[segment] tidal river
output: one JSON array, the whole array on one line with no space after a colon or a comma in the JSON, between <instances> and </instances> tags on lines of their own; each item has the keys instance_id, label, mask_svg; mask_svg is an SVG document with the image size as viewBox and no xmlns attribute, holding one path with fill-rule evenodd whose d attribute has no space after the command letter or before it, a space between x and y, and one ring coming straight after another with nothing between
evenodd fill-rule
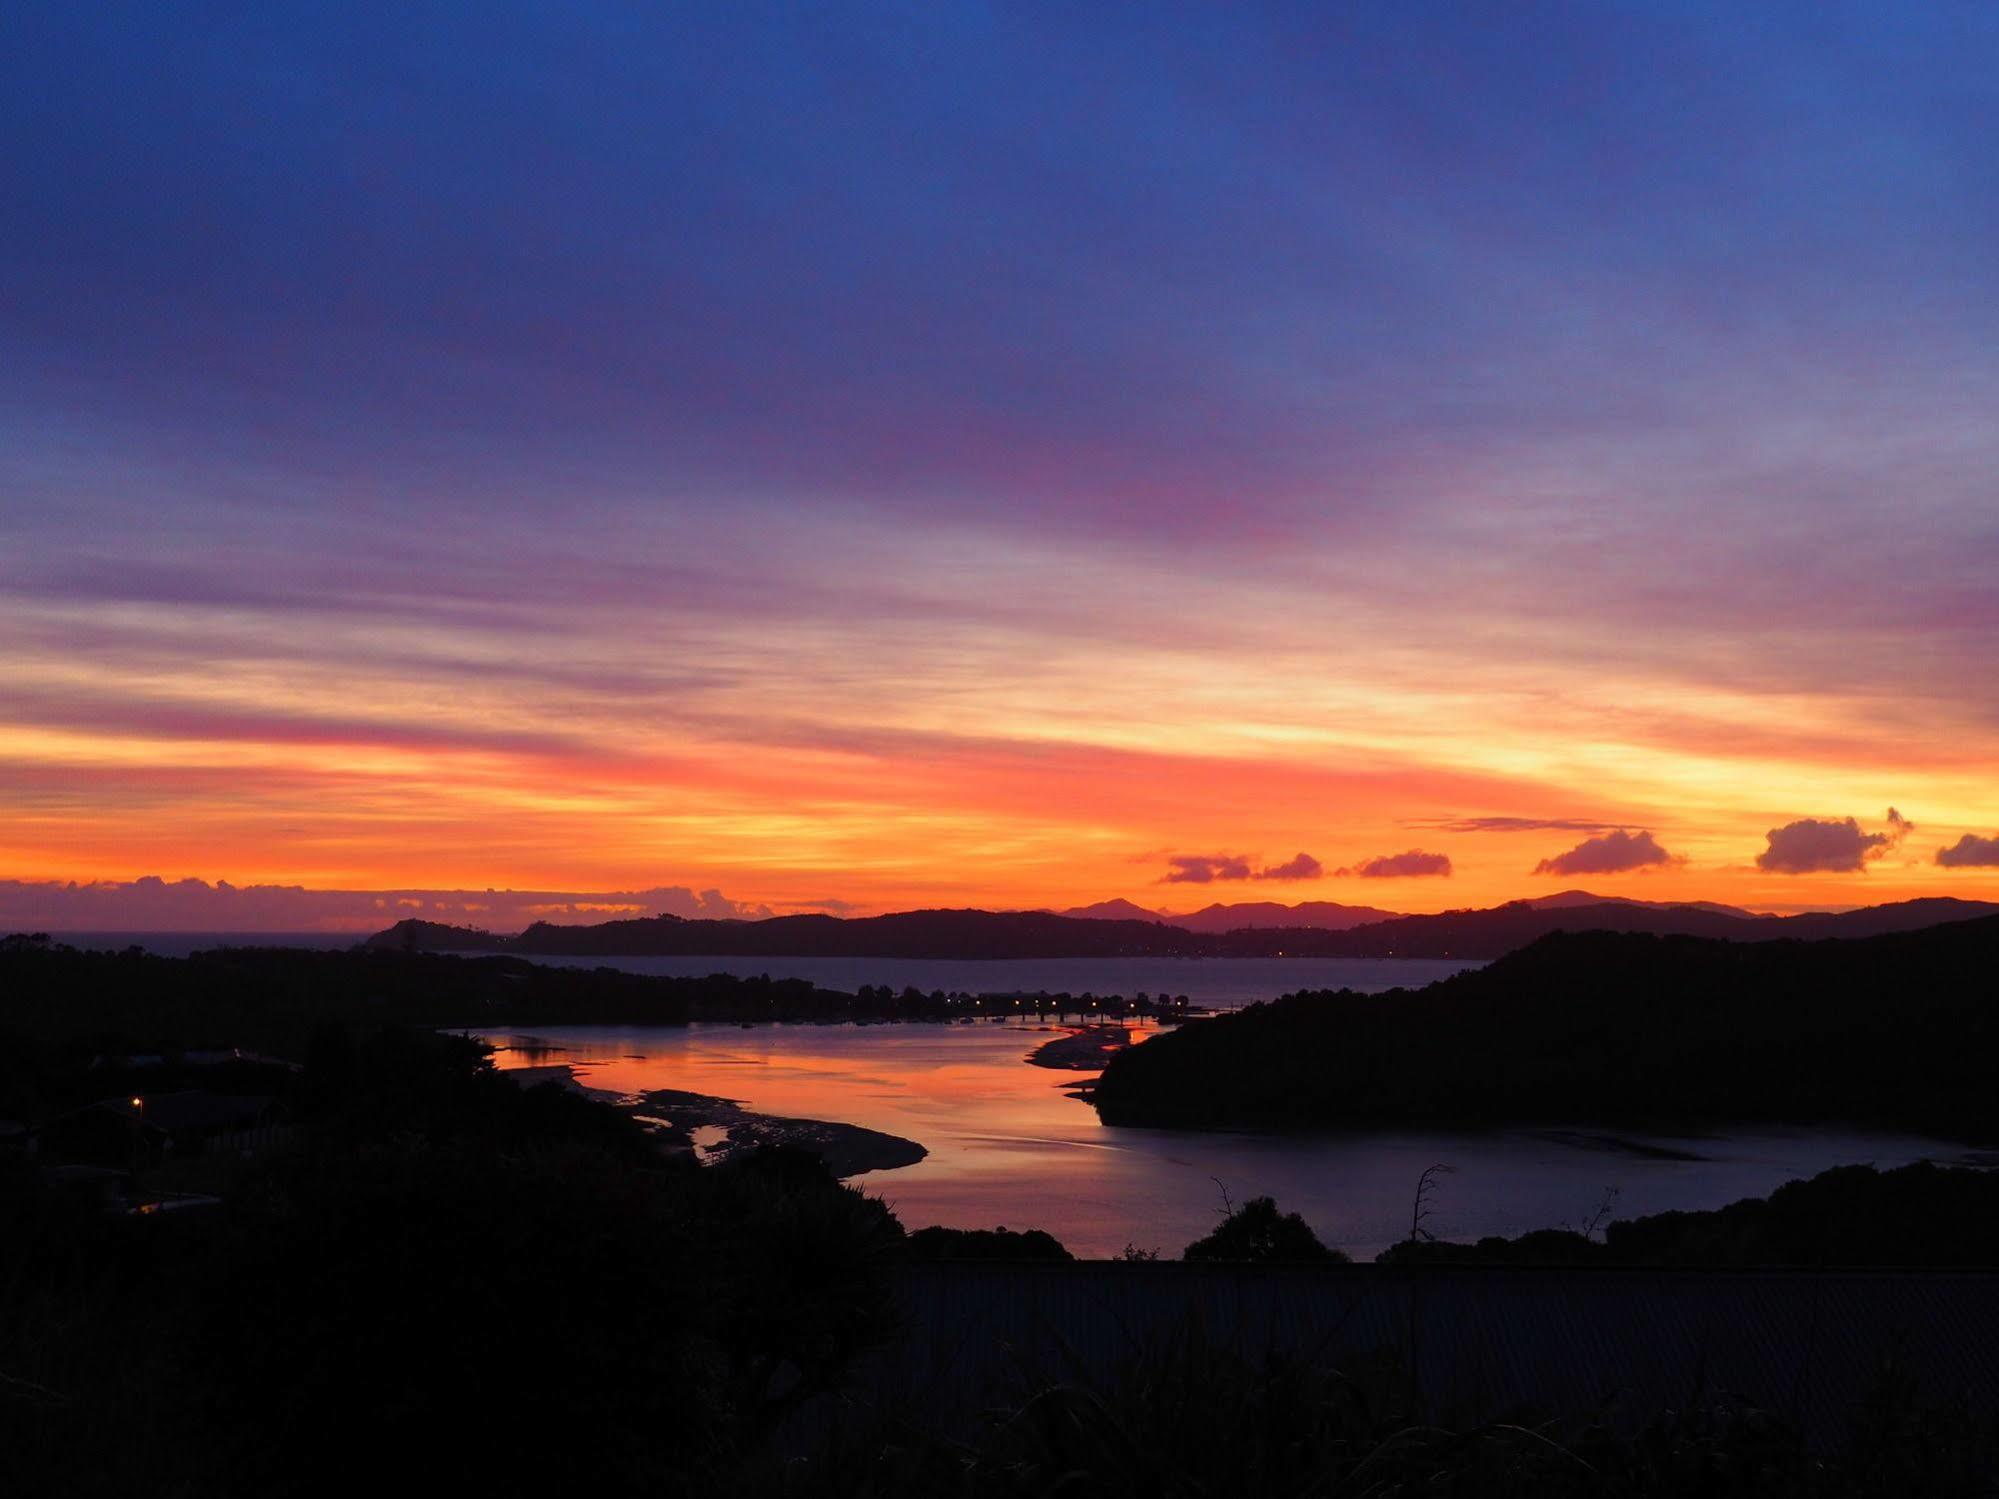
<instances>
[{"instance_id":1,"label":"tidal river","mask_svg":"<svg viewBox=\"0 0 1999 1499\"><path fill-rule=\"evenodd\" d=\"M1545 1128L1483 1132L1398 1130L1308 1137L1107 1127L1067 1090L1086 1075L1029 1065L1025 1057L1061 1031L1021 1022L960 1024L584 1026L488 1033L502 1066L568 1062L585 1085L626 1093L669 1088L726 1097L762 1113L851 1123L917 1141L930 1152L919 1164L860 1175L854 1183L888 1202L906 1226L1043 1228L1080 1256L1114 1255L1128 1244L1173 1256L1214 1226L1224 1199L1269 1195L1303 1215L1324 1240L1363 1260L1407 1235L1417 1176L1432 1164L1448 1166L1425 1227L1445 1238L1467 1239L1550 1226L1581 1226L1606 1206L1615 1216L1715 1207L1838 1164L1963 1159L1963 1147L1880 1132L1756 1129L1695 1138L1620 1135L1554 1120Z\"/></svg>"},{"instance_id":2,"label":"tidal river","mask_svg":"<svg viewBox=\"0 0 1999 1499\"><path fill-rule=\"evenodd\" d=\"M965 993L1060 993L1134 996L1139 993L1181 995L1209 1009L1235 1008L1295 991L1348 988L1375 993L1398 987L1418 988L1482 964L1476 961L1434 959L1113 957L987 960L740 956L571 957L549 956L534 961L565 966L607 966L655 976L704 976L715 973L804 979L822 987L851 993L865 985Z\"/></svg>"}]
</instances>

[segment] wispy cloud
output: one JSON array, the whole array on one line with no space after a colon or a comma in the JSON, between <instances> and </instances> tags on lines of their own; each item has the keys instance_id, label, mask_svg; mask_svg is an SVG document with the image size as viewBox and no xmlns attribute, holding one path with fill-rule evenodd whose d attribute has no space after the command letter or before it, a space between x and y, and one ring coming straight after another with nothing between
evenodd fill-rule
<instances>
[{"instance_id":1,"label":"wispy cloud","mask_svg":"<svg viewBox=\"0 0 1999 1499\"><path fill-rule=\"evenodd\" d=\"M1513 816L1482 816L1474 817L1409 820L1408 826L1462 833L1508 833L1532 831L1561 831L1599 833L1613 831L1618 824L1575 819L1548 819Z\"/></svg>"}]
</instances>

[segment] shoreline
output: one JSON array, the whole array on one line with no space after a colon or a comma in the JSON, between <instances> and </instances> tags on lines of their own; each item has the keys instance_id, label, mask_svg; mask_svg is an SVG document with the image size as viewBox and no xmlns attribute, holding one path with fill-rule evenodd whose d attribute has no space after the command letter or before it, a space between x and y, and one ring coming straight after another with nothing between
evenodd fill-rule
<instances>
[{"instance_id":1,"label":"shoreline","mask_svg":"<svg viewBox=\"0 0 1999 1499\"><path fill-rule=\"evenodd\" d=\"M1116 1022L1064 1027L1065 1033L1041 1044L1024 1058L1030 1065L1059 1070L1100 1072L1109 1059L1133 1045L1131 1027Z\"/></svg>"},{"instance_id":2,"label":"shoreline","mask_svg":"<svg viewBox=\"0 0 1999 1499\"><path fill-rule=\"evenodd\" d=\"M797 1148L819 1156L833 1175L843 1180L871 1172L893 1170L917 1164L929 1155L927 1148L914 1140L842 1122L777 1116L743 1108L737 1100L679 1090L647 1090L628 1111L645 1122L663 1142L695 1150L705 1164L716 1164L737 1153L769 1145ZM719 1139L696 1140L696 1133L721 1130Z\"/></svg>"},{"instance_id":3,"label":"shoreline","mask_svg":"<svg viewBox=\"0 0 1999 1499\"><path fill-rule=\"evenodd\" d=\"M553 1063L497 1070L523 1088L551 1083L601 1101L638 1120L662 1149L691 1153L704 1164L717 1164L735 1154L768 1145L798 1148L819 1156L834 1176L843 1180L871 1172L909 1167L927 1158L929 1150L917 1141L843 1122L778 1116L744 1108L738 1100L674 1089L650 1089L635 1095L591 1087L578 1078L573 1064ZM719 1138L696 1138L720 1130Z\"/></svg>"}]
</instances>

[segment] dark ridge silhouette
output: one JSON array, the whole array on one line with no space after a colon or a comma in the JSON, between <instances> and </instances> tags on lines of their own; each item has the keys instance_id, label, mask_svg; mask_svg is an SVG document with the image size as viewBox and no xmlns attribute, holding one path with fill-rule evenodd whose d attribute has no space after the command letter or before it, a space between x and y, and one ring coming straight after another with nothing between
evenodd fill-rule
<instances>
[{"instance_id":1,"label":"dark ridge silhouette","mask_svg":"<svg viewBox=\"0 0 1999 1499\"><path fill-rule=\"evenodd\" d=\"M367 941L370 947L409 951L457 952L498 952L512 940L481 929L461 927L411 917L397 923L395 927Z\"/></svg>"},{"instance_id":2,"label":"dark ridge silhouette","mask_svg":"<svg viewBox=\"0 0 1999 1499\"><path fill-rule=\"evenodd\" d=\"M1054 913L1068 918L1096 920L1124 920L1165 923L1173 919L1164 913L1148 909L1122 898L1116 898Z\"/></svg>"},{"instance_id":3,"label":"dark ridge silhouette","mask_svg":"<svg viewBox=\"0 0 1999 1499\"><path fill-rule=\"evenodd\" d=\"M1373 907L1322 901L1309 901L1290 906L1275 902L1246 902L1230 904L1214 904L1191 913L1163 918L1169 924L1185 930L1209 933L1223 933L1249 929L1316 930L1341 931L1399 917L1397 913Z\"/></svg>"},{"instance_id":4,"label":"dark ridge silhouette","mask_svg":"<svg viewBox=\"0 0 1999 1499\"><path fill-rule=\"evenodd\" d=\"M1099 920L1133 920L1157 922L1189 931L1216 933L1256 928L1340 930L1397 917L1398 913L1378 908L1323 901L1309 901L1291 905L1270 901L1211 904L1197 911L1175 915L1153 911L1119 898L1056 913L1069 918Z\"/></svg>"},{"instance_id":5,"label":"dark ridge silhouette","mask_svg":"<svg viewBox=\"0 0 1999 1499\"><path fill-rule=\"evenodd\" d=\"M375 948L490 951L549 956L766 956L979 959L1150 956L1408 957L1494 959L1556 931L1595 930L1695 936L1734 941L1863 937L1999 913L1999 904L1944 898L1920 899L1837 913L1752 917L1705 904L1650 905L1618 900L1548 906L1543 898L1490 908L1391 918L1341 930L1286 927L1198 931L1157 921L1095 919L1050 913L925 910L862 918L799 914L753 921L657 917L579 926L538 923L512 938L409 920L366 940Z\"/></svg>"},{"instance_id":6,"label":"dark ridge silhouette","mask_svg":"<svg viewBox=\"0 0 1999 1499\"><path fill-rule=\"evenodd\" d=\"M1666 910L1680 909L1701 911L1753 920L1762 914L1739 907L1716 902L1700 901L1654 901L1622 896L1607 896L1581 889L1572 889L1544 896L1528 898L1527 903L1537 909L1548 910L1608 904L1619 904Z\"/></svg>"},{"instance_id":7,"label":"dark ridge silhouette","mask_svg":"<svg viewBox=\"0 0 1999 1499\"><path fill-rule=\"evenodd\" d=\"M1200 955L1206 950L1203 937L1154 922L1083 920L1041 912L992 912L973 910L924 910L858 919L808 913L748 921L655 917L577 926L536 923L516 937L493 942L488 949L510 953L573 956L645 955L972 958ZM421 930L412 937L405 922L368 940L375 947L432 946L432 936ZM469 940L446 928L445 944L462 948Z\"/></svg>"},{"instance_id":8,"label":"dark ridge silhouette","mask_svg":"<svg viewBox=\"0 0 1999 1499\"><path fill-rule=\"evenodd\" d=\"M1593 1121L1702 1125L1734 1120L1851 1121L1978 1138L1999 1137L1999 1092L1991 1084L1999 1047L1993 976L1999 957L1999 917L1916 931L1834 941L1728 942L1637 933L1554 934L1484 968L1415 991L1299 993L1226 1016L1200 1020L1111 1058L1093 1094L1102 1117L1110 1123L1215 1127Z\"/></svg>"},{"instance_id":9,"label":"dark ridge silhouette","mask_svg":"<svg viewBox=\"0 0 1999 1499\"><path fill-rule=\"evenodd\" d=\"M1883 1172L1866 1165L1843 1166L1780 1187L1768 1197L1744 1199L1715 1210L1668 1212L1606 1223L1600 1238L1574 1229L1541 1229L1513 1239L1489 1237L1471 1244L1411 1239L1384 1252L1376 1262L1387 1265L1575 1265L1696 1267L1801 1266L1963 1268L1999 1266L1999 1172L1922 1162Z\"/></svg>"}]
</instances>

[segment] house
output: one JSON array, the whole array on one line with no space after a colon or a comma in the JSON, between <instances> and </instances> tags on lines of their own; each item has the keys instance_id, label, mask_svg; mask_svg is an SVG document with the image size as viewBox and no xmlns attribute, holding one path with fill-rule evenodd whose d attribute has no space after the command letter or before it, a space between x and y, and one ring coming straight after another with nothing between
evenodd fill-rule
<instances>
[{"instance_id":1,"label":"house","mask_svg":"<svg viewBox=\"0 0 1999 1499\"><path fill-rule=\"evenodd\" d=\"M215 1149L253 1153L278 1143L284 1133L271 1096L219 1094L203 1090L183 1090L106 1099L46 1120L37 1132L37 1151L44 1159L123 1167L164 1158L196 1156Z\"/></svg>"}]
</instances>

